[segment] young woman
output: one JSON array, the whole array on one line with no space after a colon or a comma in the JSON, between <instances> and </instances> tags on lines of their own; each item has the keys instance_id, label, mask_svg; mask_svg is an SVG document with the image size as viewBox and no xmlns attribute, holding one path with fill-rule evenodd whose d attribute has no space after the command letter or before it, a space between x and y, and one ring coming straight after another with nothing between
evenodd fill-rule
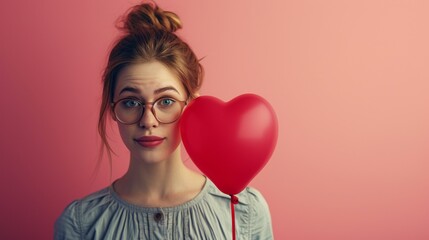
<instances>
[{"instance_id":1,"label":"young woman","mask_svg":"<svg viewBox=\"0 0 429 240\"><path fill-rule=\"evenodd\" d=\"M103 77L104 85L102 102L99 121L99 131L104 145L110 154L111 149L106 137L106 120L111 117L117 123L122 140L130 152L130 161L128 171L120 178L107 187L71 203L57 220L55 224L55 239L231 239L232 235L231 229L230 196L220 192L208 178L187 168L181 160L180 147L179 119L185 106L196 97L202 81L203 69L190 47L175 34L176 30L181 28L181 21L175 13L165 11L153 4L141 4L130 9L123 22L124 36L119 39L111 51ZM270 214L266 202L260 193L251 187L238 194L239 203L235 205L236 213L236 239L273 239Z\"/></svg>"}]
</instances>

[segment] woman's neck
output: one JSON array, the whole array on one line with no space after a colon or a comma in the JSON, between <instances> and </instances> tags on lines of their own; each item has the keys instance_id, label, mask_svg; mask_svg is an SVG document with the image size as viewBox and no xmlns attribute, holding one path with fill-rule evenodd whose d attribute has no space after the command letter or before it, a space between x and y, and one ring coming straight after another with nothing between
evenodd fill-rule
<instances>
[{"instance_id":1,"label":"woman's neck","mask_svg":"<svg viewBox=\"0 0 429 240\"><path fill-rule=\"evenodd\" d=\"M205 179L202 175L192 171L185 166L180 157L180 150L171 155L171 158L161 162L148 164L143 161L138 161L131 159L129 168L125 175L115 182L114 187L119 196L132 203L149 207L154 206L158 207L176 205L188 201L198 194L204 184Z\"/></svg>"}]
</instances>

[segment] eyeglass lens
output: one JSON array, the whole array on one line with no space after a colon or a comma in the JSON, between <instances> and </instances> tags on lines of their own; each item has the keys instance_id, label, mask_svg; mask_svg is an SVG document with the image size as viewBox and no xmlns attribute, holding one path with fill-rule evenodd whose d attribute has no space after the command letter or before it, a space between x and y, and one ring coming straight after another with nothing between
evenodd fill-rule
<instances>
[{"instance_id":1,"label":"eyeglass lens","mask_svg":"<svg viewBox=\"0 0 429 240\"><path fill-rule=\"evenodd\" d=\"M117 119L122 122L126 124L132 124L138 122L144 113L147 106L138 100L134 99L123 99L116 104L114 109ZM146 104L153 109L152 110L157 120L162 123L170 123L176 121L180 116L182 109L181 104L175 100L171 98L161 98L155 102L151 105L152 104Z\"/></svg>"}]
</instances>

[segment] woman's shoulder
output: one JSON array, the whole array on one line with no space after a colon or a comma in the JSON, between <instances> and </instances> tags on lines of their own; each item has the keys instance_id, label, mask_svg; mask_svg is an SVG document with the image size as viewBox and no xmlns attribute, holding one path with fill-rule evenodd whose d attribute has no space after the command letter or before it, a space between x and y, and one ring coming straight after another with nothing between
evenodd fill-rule
<instances>
[{"instance_id":1,"label":"woman's shoulder","mask_svg":"<svg viewBox=\"0 0 429 240\"><path fill-rule=\"evenodd\" d=\"M110 191L110 187L105 187L89 194L81 198L77 199L73 201L67 206L65 210L72 210L76 211L79 207L79 211L86 212L87 212L87 210L99 208L104 206L108 206L108 203L112 200L111 198Z\"/></svg>"},{"instance_id":2,"label":"woman's shoulder","mask_svg":"<svg viewBox=\"0 0 429 240\"><path fill-rule=\"evenodd\" d=\"M55 222L55 239L63 239L66 237L79 239L80 234L82 231L82 222L88 215L97 216L96 212L103 212L108 205L111 200L109 193L109 187L104 188L96 191L81 198L74 200L68 204L60 215Z\"/></svg>"},{"instance_id":3,"label":"woman's shoulder","mask_svg":"<svg viewBox=\"0 0 429 240\"><path fill-rule=\"evenodd\" d=\"M268 206L266 201L264 197L259 190L253 187L247 187L244 189L239 193L235 195L238 199L238 204L249 205L259 205ZM208 189L209 194L210 194L216 198L221 199L228 201L231 201L231 196L220 191L218 187L212 182L210 180L209 185L209 191Z\"/></svg>"},{"instance_id":4,"label":"woman's shoulder","mask_svg":"<svg viewBox=\"0 0 429 240\"><path fill-rule=\"evenodd\" d=\"M273 239L272 224L270 210L266 200L262 193L257 189L253 187L246 187L246 188L236 195L235 195L238 199L238 204L235 204L236 218L238 225L245 225L249 226L249 233L244 235L249 235L257 239ZM212 181L209 187L209 194L212 196L211 201L212 201L211 208L214 208L219 216L222 212L226 212L225 217L230 218L229 205L231 201L231 196L220 191Z\"/></svg>"}]
</instances>

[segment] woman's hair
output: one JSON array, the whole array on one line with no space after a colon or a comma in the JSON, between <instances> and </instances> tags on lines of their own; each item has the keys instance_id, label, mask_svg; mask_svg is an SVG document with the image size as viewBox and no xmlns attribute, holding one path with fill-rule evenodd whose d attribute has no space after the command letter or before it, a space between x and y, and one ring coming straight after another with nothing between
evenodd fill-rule
<instances>
[{"instance_id":1,"label":"woman's hair","mask_svg":"<svg viewBox=\"0 0 429 240\"><path fill-rule=\"evenodd\" d=\"M196 93L201 86L204 72L203 68L196 56L187 43L186 43L174 33L182 27L181 21L175 13L163 10L154 3L142 3L129 9L125 15L120 18L117 27L124 33L115 43L109 55L108 62L102 77L103 85L102 101L99 114L98 127L98 131L102 141L100 147L99 156L96 169L98 169L105 150L108 156L111 170L112 166L112 153L114 153L107 139L106 126L107 119L112 117L113 111L111 104L113 102L114 92L118 74L123 68L131 64L157 61L165 65L182 83L188 95L189 100L194 99Z\"/></svg>"}]
</instances>

